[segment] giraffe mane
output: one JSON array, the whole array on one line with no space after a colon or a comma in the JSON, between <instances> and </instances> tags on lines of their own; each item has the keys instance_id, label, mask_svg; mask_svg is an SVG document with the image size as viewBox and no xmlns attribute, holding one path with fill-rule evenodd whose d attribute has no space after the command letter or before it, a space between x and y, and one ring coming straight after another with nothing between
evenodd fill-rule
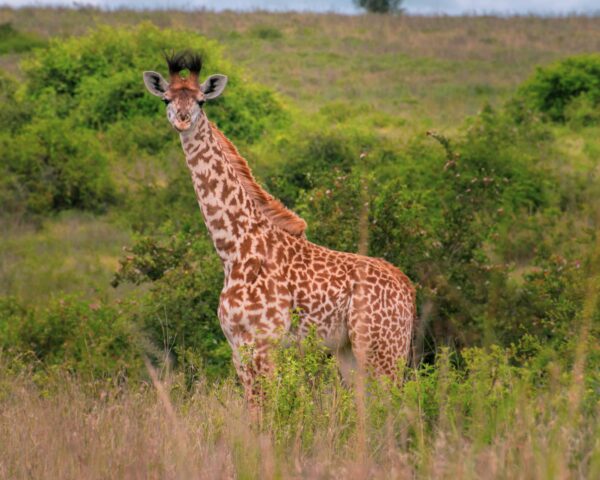
<instances>
[{"instance_id":1,"label":"giraffe mane","mask_svg":"<svg viewBox=\"0 0 600 480\"><path fill-rule=\"evenodd\" d=\"M285 207L280 201L269 194L258 184L254 178L247 162L239 153L237 149L229 139L211 121L211 126L223 150L247 193L253 201L261 210L266 217L275 225L293 235L299 237L303 236L307 225L303 219L293 212Z\"/></svg>"},{"instance_id":2,"label":"giraffe mane","mask_svg":"<svg viewBox=\"0 0 600 480\"><path fill-rule=\"evenodd\" d=\"M202 67L202 57L198 54L187 50L179 52L165 53L165 57L170 75L177 75L182 71L186 69L192 74L198 76Z\"/></svg>"}]
</instances>

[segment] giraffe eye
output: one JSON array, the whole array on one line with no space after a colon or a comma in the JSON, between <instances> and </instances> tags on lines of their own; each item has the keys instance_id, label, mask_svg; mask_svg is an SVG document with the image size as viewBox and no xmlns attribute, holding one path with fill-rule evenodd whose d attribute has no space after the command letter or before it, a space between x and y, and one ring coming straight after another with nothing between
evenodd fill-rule
<instances>
[{"instance_id":1,"label":"giraffe eye","mask_svg":"<svg viewBox=\"0 0 600 480\"><path fill-rule=\"evenodd\" d=\"M165 105L168 105L171 101L170 99L164 98L163 99L163 103L164 101Z\"/></svg>"},{"instance_id":2,"label":"giraffe eye","mask_svg":"<svg viewBox=\"0 0 600 480\"><path fill-rule=\"evenodd\" d=\"M199 106L199 107L203 107L204 103L205 105L205 100L201 100L197 101L197 102Z\"/></svg>"}]
</instances>

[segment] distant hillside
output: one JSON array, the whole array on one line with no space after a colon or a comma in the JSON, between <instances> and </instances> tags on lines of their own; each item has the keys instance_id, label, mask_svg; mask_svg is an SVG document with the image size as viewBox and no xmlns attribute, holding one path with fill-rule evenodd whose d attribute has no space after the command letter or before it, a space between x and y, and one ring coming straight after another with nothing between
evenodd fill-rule
<instances>
[{"instance_id":1,"label":"distant hillside","mask_svg":"<svg viewBox=\"0 0 600 480\"><path fill-rule=\"evenodd\" d=\"M228 58L256 76L253 80L274 88L295 100L301 110L314 111L349 100L355 108L395 116L399 129L391 128L393 134L405 135L415 129L456 125L457 119L477 112L485 102L495 103L504 98L539 65L574 54L600 51L600 18L575 17L555 18L521 17L506 18L490 17L427 17L409 16L395 17L367 15L245 13L100 11L92 9L17 9L1 8L0 24L10 22L18 30L46 37L78 35L99 24L132 25L147 19L160 27L189 28L220 42ZM18 55L0 58L0 67L14 71Z\"/></svg>"}]
</instances>

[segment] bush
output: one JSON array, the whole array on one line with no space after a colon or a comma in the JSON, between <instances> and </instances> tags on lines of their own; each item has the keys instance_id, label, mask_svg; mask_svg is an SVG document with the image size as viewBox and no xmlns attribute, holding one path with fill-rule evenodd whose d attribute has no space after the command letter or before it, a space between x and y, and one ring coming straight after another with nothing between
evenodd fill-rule
<instances>
[{"instance_id":1,"label":"bush","mask_svg":"<svg viewBox=\"0 0 600 480\"><path fill-rule=\"evenodd\" d=\"M169 149L179 148L177 136L164 118L164 105L147 93L142 81L142 71L151 69L163 71L165 66L162 51L192 49L203 55L205 74L221 72L229 76L229 87L222 99L208 106L210 118L237 142L252 143L259 138L267 127L286 123L287 115L276 96L268 89L245 81L238 69L221 59L220 49L217 44L193 33L159 29L149 24L143 24L133 29L102 27L83 37L52 40L47 48L38 50L23 61L22 68L26 82L18 91L14 82L4 75L0 76L0 82L4 88L0 97L0 143L8 154L0 196L12 203L24 203L31 214L73 208L100 211L117 199L115 175L109 173L109 166L114 163L124 166L123 158L127 158L129 163L166 155Z\"/></svg>"},{"instance_id":2,"label":"bush","mask_svg":"<svg viewBox=\"0 0 600 480\"><path fill-rule=\"evenodd\" d=\"M262 379L261 385L264 395L264 424L267 430L274 433L277 442L285 445L298 444L305 449L314 448L315 438L319 432L333 427L337 423L354 423L355 419L353 393L342 385L336 360L330 355L312 327L304 339L296 339L289 336L274 345L272 359L274 363L274 370L270 377ZM347 435L341 435L337 440L340 447L347 439Z\"/></svg>"},{"instance_id":3,"label":"bush","mask_svg":"<svg viewBox=\"0 0 600 480\"><path fill-rule=\"evenodd\" d=\"M378 13L382 14L389 13L397 13L402 11L401 6L404 0L354 0L355 4L360 8L364 9L368 12L373 13Z\"/></svg>"},{"instance_id":4,"label":"bush","mask_svg":"<svg viewBox=\"0 0 600 480\"><path fill-rule=\"evenodd\" d=\"M253 37L263 40L277 40L283 38L283 33L277 28L272 26L264 25L257 25L251 29L249 33Z\"/></svg>"},{"instance_id":5,"label":"bush","mask_svg":"<svg viewBox=\"0 0 600 480\"><path fill-rule=\"evenodd\" d=\"M13 136L0 136L0 143L5 154L4 160L6 167L14 179L20 202L29 212L38 214L53 211L74 208L96 211L102 211L110 204L116 202L116 193L114 185L109 175L107 156L93 131L73 126L70 122L49 118L32 121Z\"/></svg>"},{"instance_id":6,"label":"bush","mask_svg":"<svg viewBox=\"0 0 600 480\"><path fill-rule=\"evenodd\" d=\"M120 269L113 282L114 287L125 281L137 284L151 282L150 290L131 319L144 330L154 345L158 347L154 357L158 362L170 361L187 373L187 379L190 383L200 374L213 378L224 375L231 369L231 352L223 334L216 314L223 275L220 262L209 239L192 231L185 231L174 234L165 241L147 237L140 238L121 261Z\"/></svg>"},{"instance_id":7,"label":"bush","mask_svg":"<svg viewBox=\"0 0 600 480\"><path fill-rule=\"evenodd\" d=\"M402 268L421 288L419 294L421 306L427 305L426 328L432 344L445 344L450 341L462 346L489 344L500 334L490 324L489 311L496 295L504 289L507 278L507 266L501 261L492 261L490 253L495 234L504 222L511 223L514 216L532 213L551 205L550 186L556 182L540 165L544 132L525 124L516 128L509 115L486 108L471 124L465 135L453 142L442 135L430 133L442 145L439 151L429 145L416 141L400 161L407 166L398 178L383 182L372 202L370 255L383 257Z\"/></svg>"},{"instance_id":8,"label":"bush","mask_svg":"<svg viewBox=\"0 0 600 480\"><path fill-rule=\"evenodd\" d=\"M45 45L45 41L34 34L21 32L15 29L10 22L0 24L0 55L10 53L19 53L26 52L35 48L41 47Z\"/></svg>"},{"instance_id":9,"label":"bush","mask_svg":"<svg viewBox=\"0 0 600 480\"><path fill-rule=\"evenodd\" d=\"M61 100L56 109L59 117L73 116L85 125L102 128L120 119L128 119L135 123L137 117L151 117L156 119L155 130L170 129L168 122L164 121L164 105L148 94L143 85L141 75L144 70L165 71L164 51L193 50L203 57L203 76L219 72L229 76L228 87L223 97L208 107L210 117L219 127L239 141L252 142L259 138L268 123L285 121L286 116L279 102L271 91L263 87L246 82L239 70L221 58L221 49L215 42L188 31L162 30L148 23L144 23L134 28L120 28L102 27L83 37L52 41L49 48L38 52L23 63L23 69L28 79L27 93L34 100L49 90L59 95ZM253 122L240 120L252 117Z\"/></svg>"},{"instance_id":10,"label":"bush","mask_svg":"<svg viewBox=\"0 0 600 480\"><path fill-rule=\"evenodd\" d=\"M2 107L0 110L0 133L11 133L16 131L30 119L31 105L22 102L18 102L16 97L18 86L18 82L0 69L0 104Z\"/></svg>"},{"instance_id":11,"label":"bush","mask_svg":"<svg viewBox=\"0 0 600 480\"><path fill-rule=\"evenodd\" d=\"M569 261L562 257L554 255L547 259L539 259L535 270L524 275L523 284L519 286L514 295L506 295L504 300L512 303L501 307L495 320L500 338L505 345L516 344L518 354L523 359L538 355L544 350L544 357L552 350L552 358L566 363L565 367L570 367L572 348L578 339L581 322L582 309L586 293L585 286L584 268L576 261Z\"/></svg>"},{"instance_id":12,"label":"bush","mask_svg":"<svg viewBox=\"0 0 600 480\"><path fill-rule=\"evenodd\" d=\"M358 129L347 126L340 128L313 126L295 126L296 133L279 138L274 150L279 160L284 159L286 167L268 174L268 189L287 205L295 209L308 223L307 234L311 240L331 248L346 251L356 251L359 235L357 224L364 196L361 190L369 170L366 164L363 153L377 148L377 140ZM377 161L378 152L374 152L371 164Z\"/></svg>"},{"instance_id":13,"label":"bush","mask_svg":"<svg viewBox=\"0 0 600 480\"><path fill-rule=\"evenodd\" d=\"M567 105L564 112L566 121L567 121L574 127L585 127L595 125L600 123L600 109L598 100L594 99L594 95L587 93L576 96L568 105Z\"/></svg>"},{"instance_id":14,"label":"bush","mask_svg":"<svg viewBox=\"0 0 600 480\"><path fill-rule=\"evenodd\" d=\"M29 363L41 372L53 369L58 369L75 374L88 381L105 380L134 380L142 375L142 364L138 349L139 337L118 309L98 303L89 304L72 297L65 297L54 301L46 308L39 310L23 306L13 299L9 298L0 299L0 349L14 357L29 358Z\"/></svg>"},{"instance_id":15,"label":"bush","mask_svg":"<svg viewBox=\"0 0 600 480\"><path fill-rule=\"evenodd\" d=\"M516 97L518 101L537 112L547 115L550 120L558 122L563 122L567 119L571 104L575 101L586 103L585 109L598 108L600 104L600 54L586 54L567 58L545 67L539 67L534 75L520 87Z\"/></svg>"}]
</instances>

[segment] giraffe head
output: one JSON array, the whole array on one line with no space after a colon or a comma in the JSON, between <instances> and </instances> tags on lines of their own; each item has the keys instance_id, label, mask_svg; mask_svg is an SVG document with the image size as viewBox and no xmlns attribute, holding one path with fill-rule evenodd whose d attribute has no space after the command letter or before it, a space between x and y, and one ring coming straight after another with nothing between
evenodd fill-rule
<instances>
[{"instance_id":1,"label":"giraffe head","mask_svg":"<svg viewBox=\"0 0 600 480\"><path fill-rule=\"evenodd\" d=\"M165 102L168 120L178 132L184 132L192 129L203 115L202 107L205 102L219 96L223 91L227 82L227 77L219 74L210 76L200 85L199 76L202 65L201 56L187 52L182 52L166 57L171 81L167 82L158 72L148 71L143 73L144 82L148 90L154 95L159 97ZM182 72L186 70L190 73L186 76L182 76Z\"/></svg>"}]
</instances>

